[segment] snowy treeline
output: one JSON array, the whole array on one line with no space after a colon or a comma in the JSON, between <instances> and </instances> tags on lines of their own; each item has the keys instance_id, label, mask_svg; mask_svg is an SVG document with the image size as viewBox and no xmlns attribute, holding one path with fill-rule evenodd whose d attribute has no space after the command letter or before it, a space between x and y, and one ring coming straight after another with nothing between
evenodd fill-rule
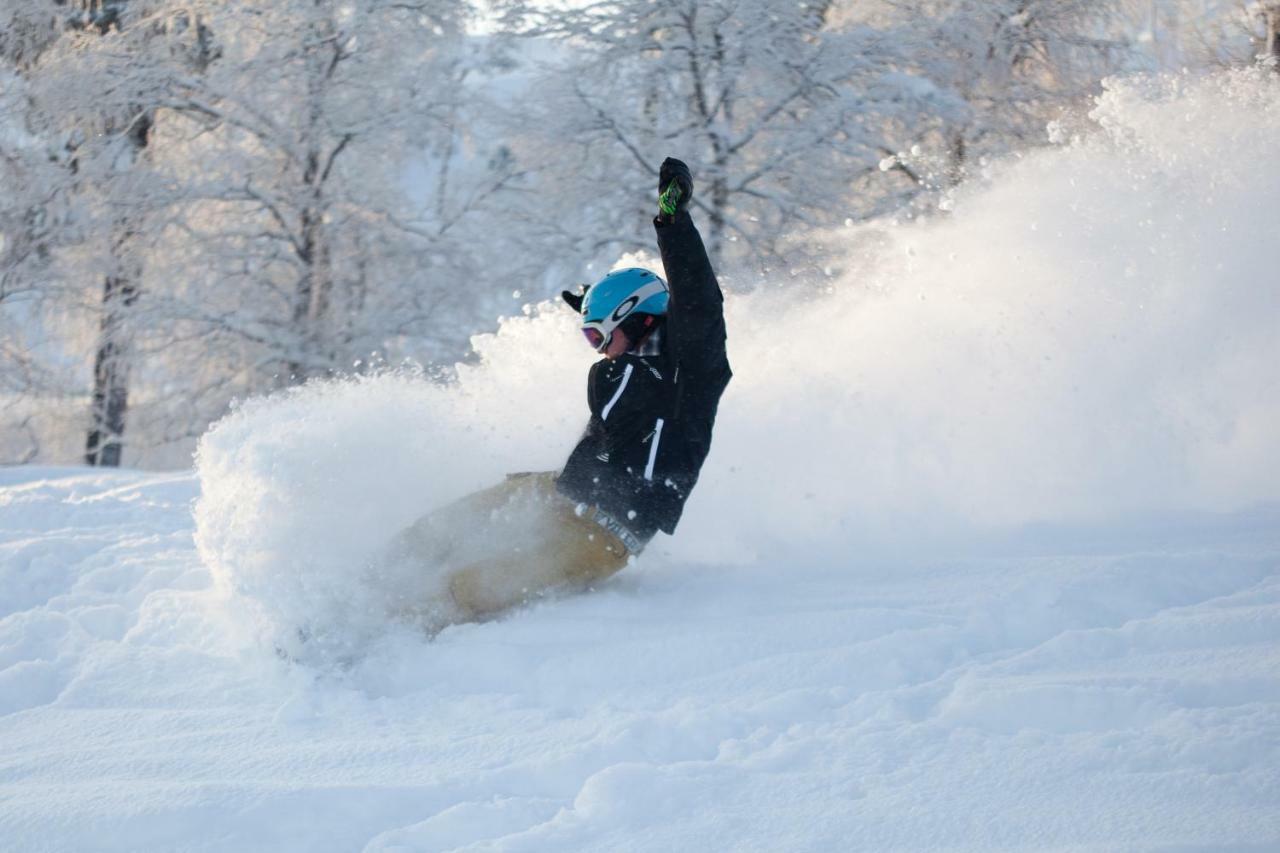
<instances>
[{"instance_id":1,"label":"snowy treeline","mask_svg":"<svg viewBox=\"0 0 1280 853\"><path fill-rule=\"evenodd\" d=\"M625 252L647 249L656 166L667 153L679 154L695 165L702 230L732 286L813 281L824 227L892 212L929 210L983 158L1046 141L1045 124L1093 95L1105 75L1138 69L1248 62L1261 53L1279 57L1280 4L1272 2L1036 0L635 0L563 5L504 0L487 9L440 0L0 0L0 462L184 465L193 440L239 396L408 360L434 367L465 357L469 337L520 305L597 274Z\"/></svg>"}]
</instances>

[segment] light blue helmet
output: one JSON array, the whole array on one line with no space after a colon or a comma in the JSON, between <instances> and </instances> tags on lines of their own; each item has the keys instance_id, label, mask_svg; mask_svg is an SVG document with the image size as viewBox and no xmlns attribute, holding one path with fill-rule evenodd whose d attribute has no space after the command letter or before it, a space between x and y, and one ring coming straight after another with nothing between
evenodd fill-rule
<instances>
[{"instance_id":1,"label":"light blue helmet","mask_svg":"<svg viewBox=\"0 0 1280 853\"><path fill-rule=\"evenodd\" d=\"M615 329L633 315L646 315L662 316L666 314L670 295L666 283L653 272L640 268L627 268L610 273L590 288L583 299L581 309L583 332L596 349L603 350L607 345Z\"/></svg>"}]
</instances>

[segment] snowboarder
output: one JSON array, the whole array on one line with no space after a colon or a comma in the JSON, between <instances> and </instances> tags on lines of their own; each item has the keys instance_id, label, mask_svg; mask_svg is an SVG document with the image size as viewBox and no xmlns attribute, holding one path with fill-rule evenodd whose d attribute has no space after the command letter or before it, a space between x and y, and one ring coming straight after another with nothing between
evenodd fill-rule
<instances>
[{"instance_id":1,"label":"snowboarder","mask_svg":"<svg viewBox=\"0 0 1280 853\"><path fill-rule=\"evenodd\" d=\"M473 619L502 611L550 589L586 585L618 572L659 530L673 534L709 449L719 400L732 375L726 356L722 295L702 241L687 209L694 193L691 172L683 162L669 158L660 166L659 213L653 222L667 282L650 270L634 268L614 271L577 295L566 291L561 296L581 317L581 329L588 343L605 357L592 366L588 379L589 423L562 471L511 475L503 483L433 512L400 535L397 550L446 569L451 621Z\"/></svg>"}]
</instances>

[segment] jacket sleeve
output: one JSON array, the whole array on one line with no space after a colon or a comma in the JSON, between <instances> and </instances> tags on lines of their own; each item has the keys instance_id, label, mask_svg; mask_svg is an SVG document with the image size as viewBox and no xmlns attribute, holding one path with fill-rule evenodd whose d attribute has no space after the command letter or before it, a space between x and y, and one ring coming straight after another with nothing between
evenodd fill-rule
<instances>
[{"instance_id":1,"label":"jacket sleeve","mask_svg":"<svg viewBox=\"0 0 1280 853\"><path fill-rule=\"evenodd\" d=\"M722 294L701 237L687 211L682 211L671 221L665 221L660 217L654 220L657 240L670 291L667 325L668 344L673 348L677 363L682 371L719 373L727 370Z\"/></svg>"}]
</instances>

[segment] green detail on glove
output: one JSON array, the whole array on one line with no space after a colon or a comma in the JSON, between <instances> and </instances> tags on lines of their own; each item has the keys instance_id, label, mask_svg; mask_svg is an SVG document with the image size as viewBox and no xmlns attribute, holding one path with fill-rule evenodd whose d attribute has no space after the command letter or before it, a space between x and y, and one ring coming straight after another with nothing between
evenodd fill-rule
<instances>
[{"instance_id":1,"label":"green detail on glove","mask_svg":"<svg viewBox=\"0 0 1280 853\"><path fill-rule=\"evenodd\" d=\"M677 213L682 194L678 181L673 180L668 183L666 190L661 193L659 197L659 207L662 214L669 216L673 216Z\"/></svg>"}]
</instances>

